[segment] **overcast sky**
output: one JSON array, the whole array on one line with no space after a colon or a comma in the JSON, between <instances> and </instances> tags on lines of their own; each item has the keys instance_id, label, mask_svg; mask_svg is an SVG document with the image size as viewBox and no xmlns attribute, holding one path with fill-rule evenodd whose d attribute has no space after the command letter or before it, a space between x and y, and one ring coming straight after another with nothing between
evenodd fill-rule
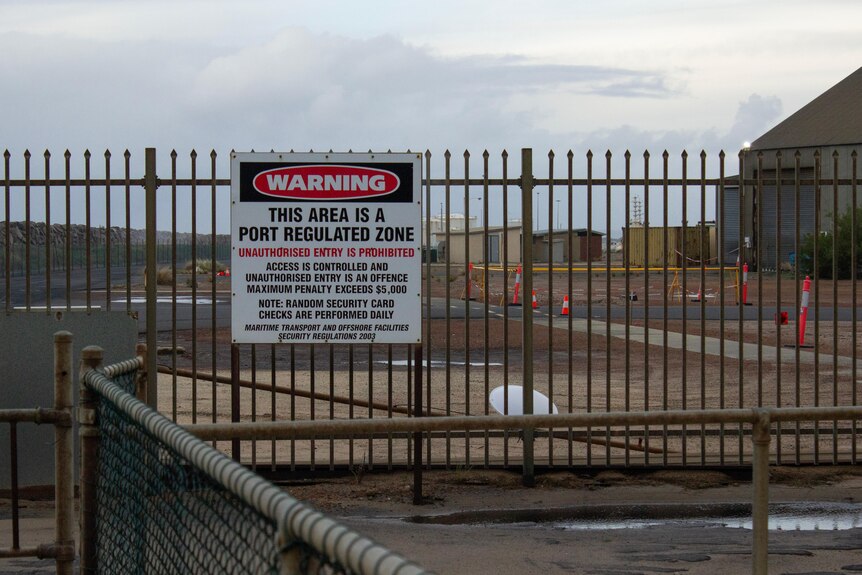
<instances>
[{"instance_id":1,"label":"overcast sky","mask_svg":"<svg viewBox=\"0 0 862 575\"><path fill-rule=\"evenodd\" d=\"M587 150L661 154L662 150L736 154L744 141L754 139L862 65L862 3L857 0L758 0L498 1L438 0L429 2L377 1L181 1L108 0L98 1L1 0L0 5L0 147L18 157L24 150L102 154L107 147L118 156L127 147L137 158L148 145L158 147L161 156L174 147L179 153L257 149L430 150L439 158L447 148L458 158L469 148L478 160L484 148L496 157L504 147L515 156L521 147L532 147L541 158L552 148L561 160L569 148L581 159Z\"/></svg>"}]
</instances>

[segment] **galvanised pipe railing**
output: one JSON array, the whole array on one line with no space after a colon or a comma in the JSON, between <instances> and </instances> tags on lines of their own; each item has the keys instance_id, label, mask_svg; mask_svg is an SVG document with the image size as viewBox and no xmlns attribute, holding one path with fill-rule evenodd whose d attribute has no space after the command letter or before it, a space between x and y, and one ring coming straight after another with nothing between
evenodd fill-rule
<instances>
[{"instance_id":1,"label":"galvanised pipe railing","mask_svg":"<svg viewBox=\"0 0 862 575\"><path fill-rule=\"evenodd\" d=\"M768 499L770 428L773 423L783 422L857 420L862 419L862 406L846 407L798 408L767 408L712 410L549 414L541 415L430 417L352 420L269 422L253 422L226 424L199 424L184 427L202 440L257 440L322 438L343 435L357 436L378 433L404 432L517 430L532 431L542 428L556 428L657 425L748 424L752 426L753 457L752 462L752 515L753 521L752 574L763 575L767 574L768 542Z\"/></svg>"},{"instance_id":2,"label":"galvanised pipe railing","mask_svg":"<svg viewBox=\"0 0 862 575\"><path fill-rule=\"evenodd\" d=\"M216 482L277 525L278 547L282 549L283 567L286 573L306 572L300 565L300 549L285 547L288 542L300 539L325 556L331 557L352 572L385 575L418 575L427 572L408 560L348 528L289 495L274 485L194 436L119 387L107 378L143 368L147 362L142 356L102 369L102 348L91 346L82 350L81 371L82 413L89 410L92 415L82 415L82 438L98 441L97 433L85 433L85 427L98 428L93 411L93 395L98 394L111 402L138 424ZM94 493L82 493L82 545L81 572L98 571L95 543L95 524L87 519L96 514ZM96 467L97 448L82 440L82 471ZM82 476L82 485L94 485L95 478Z\"/></svg>"},{"instance_id":3,"label":"galvanised pipe railing","mask_svg":"<svg viewBox=\"0 0 862 575\"><path fill-rule=\"evenodd\" d=\"M74 517L73 436L72 425L73 421L72 370L72 335L64 330L54 334L54 404L52 409L41 408L0 410L0 423L10 423L12 432L10 436L12 465L12 547L0 549L0 558L26 557L53 558L56 562L56 572L61 575L71 575L75 558ZM17 455L18 454L16 424L22 422L41 424L53 424L55 429L55 539L53 543L23 548L19 545Z\"/></svg>"}]
</instances>

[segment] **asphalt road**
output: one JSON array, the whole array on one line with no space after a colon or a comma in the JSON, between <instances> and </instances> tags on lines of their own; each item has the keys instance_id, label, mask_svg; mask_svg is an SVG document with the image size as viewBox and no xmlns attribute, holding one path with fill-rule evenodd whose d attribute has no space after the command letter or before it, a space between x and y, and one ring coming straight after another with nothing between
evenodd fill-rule
<instances>
[{"instance_id":1,"label":"asphalt road","mask_svg":"<svg viewBox=\"0 0 862 575\"><path fill-rule=\"evenodd\" d=\"M131 300L127 303L125 288L113 288L109 304L104 290L106 274L105 269L94 269L87 275L84 270L73 270L67 283L65 271L53 272L51 279L51 307L65 307L67 292L71 294L71 305L121 311L128 310L137 314L141 331L146 327L146 303L144 291L139 287L133 290ZM157 331L190 330L195 321L199 327L211 327L215 316L215 327L228 327L230 323L230 294L224 290L218 291L214 305L207 285L198 290L196 304L191 300L191 291L185 287L178 289L176 305L170 291L161 290L158 301ZM652 302L648 309L640 302L631 302L631 306L597 304L589 308L585 305L571 306L570 313L573 318L587 319L588 315L598 320L624 321L628 317L635 321L642 320L648 315L650 320L664 320L666 311L668 320L700 321L702 312L705 321L720 321L723 312L719 306L694 302L664 306L662 302ZM12 278L10 292L12 307L36 307L48 305L48 278L44 275L32 275L28 284L23 277ZM486 317L485 302L454 300L447 303L444 298L434 297L431 301L430 315L431 319L464 319L468 315L474 319ZM738 321L741 310L744 320L754 321L761 317L769 323L776 311L774 307L740 306L732 305L723 308L724 321ZM522 306L509 306L487 305L488 319L500 320L507 311L509 319L520 320L525 310ZM809 309L808 321L832 321L836 311L831 306L818 309L813 306ZM547 320L550 316L564 322L561 310L542 306L531 311L538 320ZM115 268L111 274L111 285L121 286L126 284L127 277L125 268ZM842 306L837 308L837 318L842 321L851 321L853 308ZM131 269L132 278L140 278L143 274L143 265ZM0 294L0 300L5 306L6 292ZM857 315L862 317L862 308L857 308ZM427 300L423 297L423 309Z\"/></svg>"}]
</instances>

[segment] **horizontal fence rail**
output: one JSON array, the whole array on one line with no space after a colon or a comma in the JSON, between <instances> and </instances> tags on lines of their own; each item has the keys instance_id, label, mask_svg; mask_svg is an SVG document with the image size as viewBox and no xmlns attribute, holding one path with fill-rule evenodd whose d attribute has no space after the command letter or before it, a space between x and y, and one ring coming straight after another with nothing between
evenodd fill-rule
<instances>
[{"instance_id":1,"label":"horizontal fence rail","mask_svg":"<svg viewBox=\"0 0 862 575\"><path fill-rule=\"evenodd\" d=\"M853 421L862 419L862 405L834 408L765 408L710 410L588 413L572 414L424 417L370 420L366 419L348 420L239 423L185 425L185 429L202 440L253 439L301 439L397 432L468 431L544 429L589 428L609 426L677 425L696 424L754 424L766 418L770 423L814 421Z\"/></svg>"}]
</instances>

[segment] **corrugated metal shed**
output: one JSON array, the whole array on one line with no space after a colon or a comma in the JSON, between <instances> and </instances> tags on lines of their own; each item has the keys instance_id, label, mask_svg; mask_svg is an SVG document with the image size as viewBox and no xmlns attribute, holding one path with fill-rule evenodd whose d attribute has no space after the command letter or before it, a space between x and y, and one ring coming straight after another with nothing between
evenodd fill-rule
<instances>
[{"instance_id":1,"label":"corrugated metal shed","mask_svg":"<svg viewBox=\"0 0 862 575\"><path fill-rule=\"evenodd\" d=\"M708 222L704 228L700 226L685 227L684 231L681 226L667 228L667 243L665 243L665 227L631 227L623 229L623 251L629 265L635 267L645 267L645 246L648 244L649 260L646 265L650 267L663 267L666 261L668 267L683 267L684 260L689 267L699 266L702 259L707 266L717 265L715 258L717 253L715 224Z\"/></svg>"},{"instance_id":2,"label":"corrugated metal shed","mask_svg":"<svg viewBox=\"0 0 862 575\"><path fill-rule=\"evenodd\" d=\"M778 215L778 197L777 188L774 184L764 185L759 202L761 219L765 224L760 238L754 238L755 242L760 241L761 260L765 269L779 269L790 261L790 255L796 251L796 186L786 184L781 186L780 203L780 219ZM802 184L799 188L799 241L801 242L805 236L814 232L815 216L815 193L814 186ZM814 176L813 168L800 169L800 180L811 180ZM765 170L763 176L764 181L774 180L776 176L775 170ZM783 170L782 179L794 179L794 170Z\"/></svg>"}]
</instances>

